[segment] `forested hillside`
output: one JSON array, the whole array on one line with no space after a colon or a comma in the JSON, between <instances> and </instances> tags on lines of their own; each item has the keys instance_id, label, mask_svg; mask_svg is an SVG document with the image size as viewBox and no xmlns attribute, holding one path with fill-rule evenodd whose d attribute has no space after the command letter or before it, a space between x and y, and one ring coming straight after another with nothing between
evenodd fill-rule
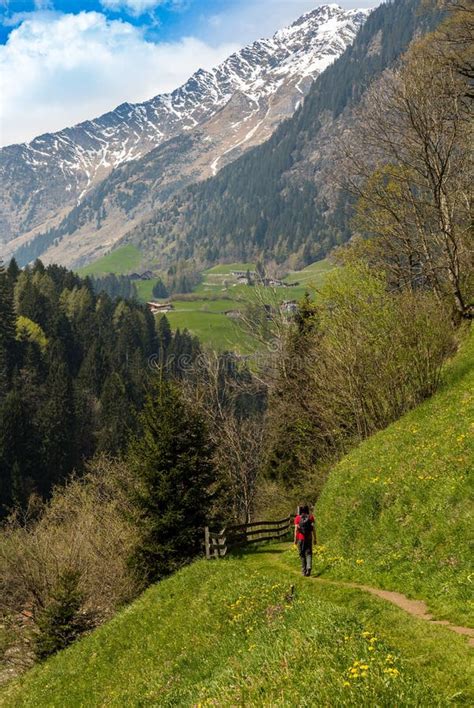
<instances>
[{"instance_id":1,"label":"forested hillside","mask_svg":"<svg viewBox=\"0 0 474 708\"><path fill-rule=\"evenodd\" d=\"M281 121L291 115L310 87L312 80L349 45L369 11L342 8L332 4L315 8L270 38L258 40L232 55L224 63L210 71L199 70L185 85L168 95L159 96L140 105L125 104L109 114L57 134L42 136L26 146L12 146L0 151L0 174L5 175L4 208L0 205L1 238L9 242L4 248L8 256L14 251L19 262L25 265L41 255L44 261L77 266L106 251L137 223L182 188L210 176L251 148L267 139Z\"/></svg>"},{"instance_id":2,"label":"forested hillside","mask_svg":"<svg viewBox=\"0 0 474 708\"><path fill-rule=\"evenodd\" d=\"M191 360L198 350L198 343L185 333L172 335L165 319L158 326L146 307L122 299L111 289L114 299L102 292L100 281L96 281L97 295L92 283L59 266L44 267L39 261L31 268L21 272L13 260L7 269L0 269L0 517L16 506L26 508L30 495L48 496L53 486L64 481L73 471L83 471L85 462L98 452L117 454L126 444L128 430L136 427L135 413L141 409L152 370L149 365L150 358L187 355Z\"/></svg>"},{"instance_id":3,"label":"forested hillside","mask_svg":"<svg viewBox=\"0 0 474 708\"><path fill-rule=\"evenodd\" d=\"M297 263L305 265L327 254L332 247L347 240L350 234L351 198L346 194L339 194L336 185L328 187L334 142L352 121L352 110L371 83L405 51L413 37L434 27L439 21L439 13L415 0L398 0L393 3L383 4L372 13L359 31L353 44L317 78L302 106L292 119L285 122L265 144L254 149L204 183L187 188L125 237L160 262L173 258L197 258L209 264L223 258L244 261L273 257L281 262L294 255Z\"/></svg>"}]
</instances>

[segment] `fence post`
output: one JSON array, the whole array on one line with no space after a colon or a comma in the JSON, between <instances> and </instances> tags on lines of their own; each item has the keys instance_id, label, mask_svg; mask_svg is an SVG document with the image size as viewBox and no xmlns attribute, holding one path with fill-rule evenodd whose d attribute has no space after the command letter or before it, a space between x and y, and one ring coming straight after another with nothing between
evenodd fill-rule
<instances>
[{"instance_id":1,"label":"fence post","mask_svg":"<svg viewBox=\"0 0 474 708\"><path fill-rule=\"evenodd\" d=\"M210 547L210 543L209 528L207 525L205 528L205 549L206 559L210 559L211 558Z\"/></svg>"}]
</instances>

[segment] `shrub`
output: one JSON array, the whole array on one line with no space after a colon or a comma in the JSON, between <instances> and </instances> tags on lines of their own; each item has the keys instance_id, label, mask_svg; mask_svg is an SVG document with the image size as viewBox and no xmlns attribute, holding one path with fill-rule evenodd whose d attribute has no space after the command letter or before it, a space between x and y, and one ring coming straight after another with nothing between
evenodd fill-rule
<instances>
[{"instance_id":1,"label":"shrub","mask_svg":"<svg viewBox=\"0 0 474 708\"><path fill-rule=\"evenodd\" d=\"M309 478L322 461L337 457L351 445L384 428L434 392L439 384L442 365L448 355L454 351L454 335L448 309L444 310L432 293L423 291L388 291L384 274L377 274L361 263L339 269L330 275L320 292L318 304L302 303L296 322L289 335L279 377L273 388L269 406L267 471L271 477L294 485L300 477Z\"/></svg>"},{"instance_id":2,"label":"shrub","mask_svg":"<svg viewBox=\"0 0 474 708\"><path fill-rule=\"evenodd\" d=\"M136 596L139 586L126 561L136 541L133 513L125 493L132 483L127 467L104 457L92 462L85 477L72 479L65 487L56 487L50 502L44 505L33 498L24 517L16 516L9 519L0 532L0 622L15 629L14 645L27 647L26 638L34 635L37 655L44 656L66 645L87 628L98 625L113 615L117 608Z\"/></svg>"}]
</instances>

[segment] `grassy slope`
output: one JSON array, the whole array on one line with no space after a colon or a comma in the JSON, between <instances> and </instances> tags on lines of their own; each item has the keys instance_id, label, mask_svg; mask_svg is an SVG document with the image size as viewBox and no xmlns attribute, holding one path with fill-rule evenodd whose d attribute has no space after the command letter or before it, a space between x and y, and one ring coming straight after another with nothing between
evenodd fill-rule
<instances>
[{"instance_id":1,"label":"grassy slope","mask_svg":"<svg viewBox=\"0 0 474 708\"><path fill-rule=\"evenodd\" d=\"M0 697L1 706L124 706L271 705L418 706L474 703L469 671L471 652L465 639L444 628L411 617L398 608L358 590L301 578L298 573L298 557L287 543L216 562L199 561L152 588L108 624L7 687ZM319 506L319 529L330 550L321 552L320 571L329 565L331 574L393 587L423 596L442 614L465 621L462 602L467 596L466 558L462 544L468 536L466 473L473 454L467 434L472 408L474 339L472 335L448 370L445 385L435 397L357 448L335 468ZM297 588L293 603L285 597L292 582ZM335 556L344 554L345 560L334 561Z\"/></svg>"},{"instance_id":2,"label":"grassy slope","mask_svg":"<svg viewBox=\"0 0 474 708\"><path fill-rule=\"evenodd\" d=\"M83 276L90 275L101 275L110 273L121 274L125 274L139 267L142 257L140 251L133 245L126 245L115 250L86 266L78 270L79 275Z\"/></svg>"},{"instance_id":3,"label":"grassy slope","mask_svg":"<svg viewBox=\"0 0 474 708\"><path fill-rule=\"evenodd\" d=\"M201 343L218 351L237 351L241 354L246 354L255 351L256 343L243 329L236 320L231 319L221 312L215 312L199 305L199 301L194 308L192 301L187 308L181 308L166 314L173 330L178 328L182 330L187 329L194 335L198 337ZM232 309L233 303L229 302L226 309Z\"/></svg>"},{"instance_id":4,"label":"grassy slope","mask_svg":"<svg viewBox=\"0 0 474 708\"><path fill-rule=\"evenodd\" d=\"M472 504L474 453L474 331L447 369L444 385L437 394L385 430L366 441L342 460L331 473L317 507L319 541L327 547L321 551L320 567L331 577L355 579L425 599L438 618L447 618L465 624L473 619L473 597L472 554L467 541L473 537Z\"/></svg>"},{"instance_id":5,"label":"grassy slope","mask_svg":"<svg viewBox=\"0 0 474 708\"><path fill-rule=\"evenodd\" d=\"M465 640L444 629L413 619L400 610L360 591L336 587L299 577L297 555L286 543L236 558L213 562L199 561L152 588L108 624L32 671L3 691L1 706L61 707L66 706L98 706L299 705L394 706L447 705L455 695L454 702L469 705L468 648ZM295 601L289 603L285 597L292 582L296 587Z\"/></svg>"}]
</instances>

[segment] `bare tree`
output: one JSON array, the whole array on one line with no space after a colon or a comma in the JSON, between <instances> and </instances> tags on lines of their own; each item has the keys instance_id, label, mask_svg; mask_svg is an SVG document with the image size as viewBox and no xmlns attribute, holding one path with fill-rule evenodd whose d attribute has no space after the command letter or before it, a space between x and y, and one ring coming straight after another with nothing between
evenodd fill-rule
<instances>
[{"instance_id":1,"label":"bare tree","mask_svg":"<svg viewBox=\"0 0 474 708\"><path fill-rule=\"evenodd\" d=\"M251 521L257 486L263 438L263 412L255 406L255 400L262 395L262 386L250 373L234 355L220 355L214 352L208 352L201 355L195 365L192 373L183 384L185 394L192 405L198 407L206 420L214 448L215 464L220 473L221 499L226 499L228 507L227 512L234 521L247 522Z\"/></svg>"},{"instance_id":2,"label":"bare tree","mask_svg":"<svg viewBox=\"0 0 474 708\"><path fill-rule=\"evenodd\" d=\"M448 63L456 69L459 74L469 80L466 84L466 96L472 100L474 93L472 82L474 78L474 56L473 52L474 40L474 4L472 0L440 0L439 5L450 13L448 18L441 26L438 32L440 50Z\"/></svg>"},{"instance_id":3,"label":"bare tree","mask_svg":"<svg viewBox=\"0 0 474 708\"><path fill-rule=\"evenodd\" d=\"M134 513L125 490L135 482L124 464L103 457L92 462L85 477L72 479L64 488L57 487L48 503L34 509L30 508L27 515L11 517L0 529L0 625L11 627L11 642L6 646L7 665L17 670L25 668L32 660L32 638L39 637L40 621L53 602L62 578L68 573L74 573L82 599L79 615L87 620L88 626L95 626L110 618L119 607L135 597L141 588L128 567L128 557L136 542L136 528L132 521Z\"/></svg>"},{"instance_id":4,"label":"bare tree","mask_svg":"<svg viewBox=\"0 0 474 708\"><path fill-rule=\"evenodd\" d=\"M472 318L474 314L471 277L473 261L471 221L472 209L472 125L466 93L466 80L440 50L440 39L431 35L412 46L397 71L387 71L381 79L369 89L352 128L344 137L339 146L342 181L345 188L358 197L356 224L361 232L381 239L380 252L384 266L399 286L429 284L439 299L450 297L457 317Z\"/></svg>"}]
</instances>

